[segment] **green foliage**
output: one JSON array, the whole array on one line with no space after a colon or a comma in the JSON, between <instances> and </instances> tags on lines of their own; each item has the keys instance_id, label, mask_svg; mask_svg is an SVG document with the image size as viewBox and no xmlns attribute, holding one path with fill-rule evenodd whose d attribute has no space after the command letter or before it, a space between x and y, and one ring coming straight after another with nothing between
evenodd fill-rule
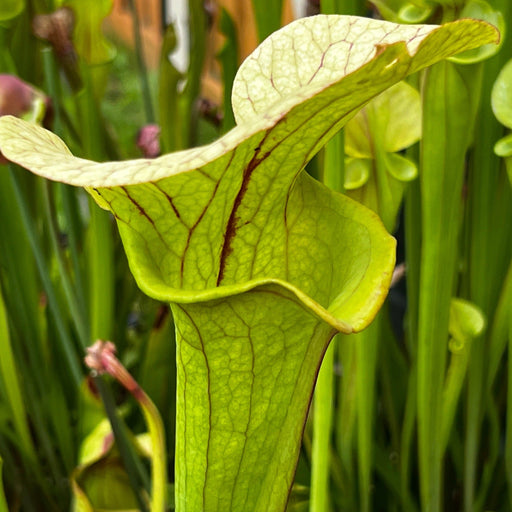
<instances>
[{"instance_id":1,"label":"green foliage","mask_svg":"<svg viewBox=\"0 0 512 512\"><path fill-rule=\"evenodd\" d=\"M15 17L20 14L20 12L24 9L25 5L25 0L5 0L0 8L0 21L8 20Z\"/></svg>"},{"instance_id":2,"label":"green foliage","mask_svg":"<svg viewBox=\"0 0 512 512\"><path fill-rule=\"evenodd\" d=\"M163 500L162 478L148 482L145 458L158 452L135 441L146 428L136 407L115 387L118 409L104 380L91 389L79 364L85 346L98 337L115 340L122 359L159 407L169 440L169 464L174 460L177 510L284 511L290 493L288 509L318 512L363 510L508 510L506 494L512 495L512 392L505 398L512 295L512 236L508 224L512 199L502 157L509 163L508 138L490 110L491 100L498 120L508 127L510 73L503 66L512 56L511 45L486 24L467 20L435 26L397 26L370 19L314 18L301 20L272 35L241 67L233 84L233 118L229 112L230 83L224 85L224 118L208 131L222 137L206 146L186 149L203 143L197 105L205 52L206 16L199 1L190 2L191 65L179 72L166 57L178 44L173 26L167 30L158 77L144 68L138 43L138 76L130 76L128 52L96 34L111 2L100 2L92 9L74 0L76 66L73 70L54 43L28 39L29 11L24 4L0 26L0 38L14 42L0 48L0 72L14 72L53 98L54 134L11 117L0 120L0 148L6 157L46 177L84 188L110 214L101 211L79 190L29 176L12 165L0 173L0 227L0 385L0 447L9 506L14 510L68 510L72 485L77 511L102 507L146 510L150 495ZM441 23L467 16L487 20L503 30L511 15L508 0L432 1L375 0L382 16L392 21ZM389 321L392 299L382 306L393 268L394 243L389 233L401 224L400 208L404 208L407 297L406 329L398 334ZM184 150L154 159L116 161L138 154L130 137L154 117L159 121L163 151ZM231 82L238 57L235 20L225 12L220 25L227 38L219 59L224 80ZM256 31L261 39L279 26L282 2L255 2ZM364 2L338 0L322 3L324 12L365 12ZM142 404L154 447L162 440L153 407ZM141 290L171 305L172 317L139 293L128 271L129 266ZM37 120L46 124L44 95L39 95ZM25 51L48 44L42 58L34 50L28 67ZM31 3L36 14L49 14L45 1ZM317 374L318 380L310 422L307 413ZM165 474L164 458L151 464ZM334 136L311 164L306 163ZM158 96L150 87L158 79ZM335 133L346 124L344 136Z\"/></svg>"},{"instance_id":3,"label":"green foliage","mask_svg":"<svg viewBox=\"0 0 512 512\"><path fill-rule=\"evenodd\" d=\"M405 82L400 82L380 95L355 116L347 125L345 132L345 153L350 158L346 161L345 186L348 195L379 213L387 229L392 232L395 227L406 184L417 177L418 171L415 162L397 153L417 142L421 136L421 99L418 91Z\"/></svg>"},{"instance_id":4,"label":"green foliage","mask_svg":"<svg viewBox=\"0 0 512 512\"><path fill-rule=\"evenodd\" d=\"M509 61L503 68L500 73L494 84L491 98L493 111L497 119L508 128L512 130L512 61ZM512 184L512 134L509 133L497 141L494 147L495 154L504 158L507 166L509 177Z\"/></svg>"},{"instance_id":5,"label":"green foliage","mask_svg":"<svg viewBox=\"0 0 512 512\"><path fill-rule=\"evenodd\" d=\"M8 512L8 506L6 500L4 491L4 487L2 478L3 462L2 458L0 456L0 512Z\"/></svg>"}]
</instances>

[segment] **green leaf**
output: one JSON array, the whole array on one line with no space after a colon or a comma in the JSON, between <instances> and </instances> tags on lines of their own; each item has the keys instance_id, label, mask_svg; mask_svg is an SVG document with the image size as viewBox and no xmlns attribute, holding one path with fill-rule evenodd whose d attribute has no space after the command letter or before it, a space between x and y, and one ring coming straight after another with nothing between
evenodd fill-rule
<instances>
[{"instance_id":1,"label":"green leaf","mask_svg":"<svg viewBox=\"0 0 512 512\"><path fill-rule=\"evenodd\" d=\"M421 101L419 92L413 87L405 82L399 82L375 98L351 120L347 124L345 131L345 151L350 156L364 158L375 158L375 146L372 140L377 134L381 142L381 149L390 153L400 151L410 146L419 140L421 136Z\"/></svg>"},{"instance_id":2,"label":"green leaf","mask_svg":"<svg viewBox=\"0 0 512 512\"><path fill-rule=\"evenodd\" d=\"M493 25L503 34L506 28L506 24L503 16L501 12L496 10L487 2L483 0L469 0L464 6L460 14L460 18L468 18L482 20ZM499 50L504 38L502 37L498 45L494 44L488 44L472 49L450 58L451 61L461 64L471 64L483 61L495 55Z\"/></svg>"},{"instance_id":3,"label":"green leaf","mask_svg":"<svg viewBox=\"0 0 512 512\"><path fill-rule=\"evenodd\" d=\"M491 97L492 107L494 114L500 123L512 129L512 59L505 64L505 65L499 74L493 87Z\"/></svg>"},{"instance_id":4,"label":"green leaf","mask_svg":"<svg viewBox=\"0 0 512 512\"><path fill-rule=\"evenodd\" d=\"M512 59L505 64L505 65L498 76L492 90L491 99L492 107L494 114L499 121L508 128L512 128ZM497 141L494 147L494 152L499 156L504 158L506 167L511 182L512 184L512 134L509 134Z\"/></svg>"},{"instance_id":5,"label":"green leaf","mask_svg":"<svg viewBox=\"0 0 512 512\"><path fill-rule=\"evenodd\" d=\"M366 184L372 171L372 164L371 159L355 158L347 158L345 164L345 176L344 185L346 190L354 190L363 186Z\"/></svg>"},{"instance_id":6,"label":"green leaf","mask_svg":"<svg viewBox=\"0 0 512 512\"><path fill-rule=\"evenodd\" d=\"M495 154L501 157L508 157L512 156L512 134L508 134L508 135L498 140L494 147Z\"/></svg>"},{"instance_id":7,"label":"green leaf","mask_svg":"<svg viewBox=\"0 0 512 512\"><path fill-rule=\"evenodd\" d=\"M3 483L2 472L3 464L3 460L1 456L0 457L0 512L8 512L8 507L5 496Z\"/></svg>"},{"instance_id":8,"label":"green leaf","mask_svg":"<svg viewBox=\"0 0 512 512\"><path fill-rule=\"evenodd\" d=\"M496 30L483 23L465 20L442 26L399 26L376 20L338 16L320 16L298 20L269 37L241 66L233 87L233 110L238 126L211 145L153 159L100 164L73 157L61 140L48 132L11 117L0 119L0 147L5 156L44 176L87 188L101 206L114 212L133 273L140 287L152 297L171 302L177 330L178 391L177 396L176 503L178 511L281 511L285 508L298 454L302 430L318 368L329 341L337 331L348 333L366 328L385 298L394 263L394 242L373 212L313 180L302 170L307 162L363 104L407 75L457 52L496 40Z\"/></svg>"},{"instance_id":9,"label":"green leaf","mask_svg":"<svg viewBox=\"0 0 512 512\"><path fill-rule=\"evenodd\" d=\"M411 160L401 155L392 153L386 155L386 159L387 169L390 174L397 180L405 182L410 181L416 178L418 174L418 170L416 164Z\"/></svg>"},{"instance_id":10,"label":"green leaf","mask_svg":"<svg viewBox=\"0 0 512 512\"><path fill-rule=\"evenodd\" d=\"M402 200L405 188L404 182L410 181L418 175L415 163L393 152L402 150L418 141L421 135L421 101L418 91L405 82L399 82L372 100L348 122L345 128L345 150L347 154L359 158L350 160L348 164L346 186L349 196L375 211L381 218L388 231L392 232L396 224L396 219Z\"/></svg>"},{"instance_id":11,"label":"green leaf","mask_svg":"<svg viewBox=\"0 0 512 512\"><path fill-rule=\"evenodd\" d=\"M405 82L400 82L376 98L374 108L378 114L377 118L378 126L383 132L383 148L386 152L393 153L404 149L419 141L421 134L421 101L419 92L413 87Z\"/></svg>"},{"instance_id":12,"label":"green leaf","mask_svg":"<svg viewBox=\"0 0 512 512\"><path fill-rule=\"evenodd\" d=\"M452 339L450 343L450 350L453 352L460 351L466 343L468 341L482 334L486 325L485 317L480 308L468 301L458 298L452 298L450 305L449 332Z\"/></svg>"},{"instance_id":13,"label":"green leaf","mask_svg":"<svg viewBox=\"0 0 512 512\"><path fill-rule=\"evenodd\" d=\"M466 300L458 298L452 298L450 303L449 320L449 328L450 340L448 346L451 353L450 363L446 375L443 392L442 419L441 441L444 453L453 424L454 418L468 366L470 351L470 344L472 340L483 333L486 323L485 317L481 309L474 304Z\"/></svg>"},{"instance_id":14,"label":"green leaf","mask_svg":"<svg viewBox=\"0 0 512 512\"><path fill-rule=\"evenodd\" d=\"M420 23L426 21L432 13L434 6L425 4L418 5L410 3L406 3L399 9L398 13L398 17L400 22L411 23Z\"/></svg>"},{"instance_id":15,"label":"green leaf","mask_svg":"<svg viewBox=\"0 0 512 512\"><path fill-rule=\"evenodd\" d=\"M25 7L25 0L2 0L0 7L0 21L5 21L13 18L22 12Z\"/></svg>"},{"instance_id":16,"label":"green leaf","mask_svg":"<svg viewBox=\"0 0 512 512\"><path fill-rule=\"evenodd\" d=\"M398 13L402 7L408 3L404 0L372 0L372 4L376 6L383 18L395 22L399 22Z\"/></svg>"},{"instance_id":17,"label":"green leaf","mask_svg":"<svg viewBox=\"0 0 512 512\"><path fill-rule=\"evenodd\" d=\"M64 4L73 10L75 17L75 25L73 33L73 38L76 49L79 55L86 60L89 65L99 65L111 61L115 55L115 49L103 34L102 24L105 18L110 12L112 8L112 0L95 0L93 3L86 0L69 0Z\"/></svg>"}]
</instances>

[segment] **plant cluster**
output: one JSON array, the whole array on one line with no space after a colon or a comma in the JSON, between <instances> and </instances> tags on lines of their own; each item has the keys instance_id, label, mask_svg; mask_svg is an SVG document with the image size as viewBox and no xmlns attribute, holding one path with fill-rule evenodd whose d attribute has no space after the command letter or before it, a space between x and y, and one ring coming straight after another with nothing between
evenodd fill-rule
<instances>
[{"instance_id":1,"label":"plant cluster","mask_svg":"<svg viewBox=\"0 0 512 512\"><path fill-rule=\"evenodd\" d=\"M0 5L0 460L3 464L0 510L99 510L271 512L509 510L512 505L512 380L507 369L512 332L512 141L512 44L506 34L512 10L508 0L372 0L322 0L315 8L321 13L280 27L289 2L253 1L249 25L240 24L236 8L190 0L186 37L171 23L163 34L159 70L146 69L137 2L126 2L133 21L135 51L105 37L102 25L114 2L11 0ZM240 64L241 40L253 33L260 45ZM185 37L189 42L187 67L182 69L174 58ZM216 31L222 33L223 47L213 59L210 45Z\"/></svg>"}]
</instances>

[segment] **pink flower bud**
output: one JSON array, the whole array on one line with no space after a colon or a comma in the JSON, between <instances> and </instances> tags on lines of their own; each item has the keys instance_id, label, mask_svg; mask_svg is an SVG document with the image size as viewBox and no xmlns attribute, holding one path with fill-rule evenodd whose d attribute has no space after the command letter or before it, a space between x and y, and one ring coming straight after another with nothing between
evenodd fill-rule
<instances>
[{"instance_id":1,"label":"pink flower bud","mask_svg":"<svg viewBox=\"0 0 512 512\"><path fill-rule=\"evenodd\" d=\"M13 75L5 74L0 74L0 116L11 115L35 122L42 123L46 126L50 123L52 110L50 99L46 96L41 91L17 77ZM0 164L7 163L7 161L0 152Z\"/></svg>"},{"instance_id":2,"label":"pink flower bud","mask_svg":"<svg viewBox=\"0 0 512 512\"><path fill-rule=\"evenodd\" d=\"M141 128L137 136L137 145L143 154L147 158L153 158L157 157L160 153L160 146L159 142L160 128L157 124L148 124Z\"/></svg>"},{"instance_id":3,"label":"pink flower bud","mask_svg":"<svg viewBox=\"0 0 512 512\"><path fill-rule=\"evenodd\" d=\"M7 115L12 115L20 117L31 109L35 93L34 89L28 84L15 76L6 74L0 74L0 116Z\"/></svg>"}]
</instances>

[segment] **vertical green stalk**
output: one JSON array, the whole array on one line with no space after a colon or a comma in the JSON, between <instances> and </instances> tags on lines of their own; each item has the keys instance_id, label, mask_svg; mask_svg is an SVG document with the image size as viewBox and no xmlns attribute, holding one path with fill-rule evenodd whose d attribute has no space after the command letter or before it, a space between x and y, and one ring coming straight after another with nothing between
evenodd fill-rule
<instances>
[{"instance_id":1,"label":"vertical green stalk","mask_svg":"<svg viewBox=\"0 0 512 512\"><path fill-rule=\"evenodd\" d=\"M408 494L411 475L411 460L415 422L416 418L417 404L417 366L414 362L411 366L407 383L407 394L404 411L403 418L400 445L400 466L401 488L401 496L402 498Z\"/></svg>"},{"instance_id":2,"label":"vertical green stalk","mask_svg":"<svg viewBox=\"0 0 512 512\"><path fill-rule=\"evenodd\" d=\"M510 354L512 354L512 302L509 302L509 332L508 341L509 363L507 399L506 428L505 459L505 467L508 486L508 490L509 506L512 506L512 371L510 371Z\"/></svg>"},{"instance_id":3,"label":"vertical green stalk","mask_svg":"<svg viewBox=\"0 0 512 512\"><path fill-rule=\"evenodd\" d=\"M379 313L370 326L356 337L356 356L358 364L356 377L357 397L357 445L360 504L360 512L369 512L371 508L371 477L373 461L373 420L375 400L375 388L377 357L381 323L381 316Z\"/></svg>"},{"instance_id":4,"label":"vertical green stalk","mask_svg":"<svg viewBox=\"0 0 512 512\"><path fill-rule=\"evenodd\" d=\"M407 348L413 360L416 360L416 344L418 328L417 324L418 320L418 307L420 275L421 243L422 238L421 227L421 194L420 179L416 179L406 187L404 198L404 226L405 252L407 275L407 315L405 328L406 330ZM415 145L407 149L406 153L408 157L415 162L419 162L419 145ZM419 74L415 74L407 81L412 85L419 90L420 86Z\"/></svg>"},{"instance_id":5,"label":"vertical green stalk","mask_svg":"<svg viewBox=\"0 0 512 512\"><path fill-rule=\"evenodd\" d=\"M111 339L113 332L114 318L114 254L112 224L110 215L97 207L93 200L89 198L90 223L87 235L89 272L89 296L90 330L91 340L100 339ZM89 68L84 65L82 69L85 89L78 94L76 99L83 129L83 140L84 152L87 157L100 161L104 159L106 155L105 141L103 137L105 130L100 117L99 108L95 99L93 85Z\"/></svg>"},{"instance_id":6,"label":"vertical green stalk","mask_svg":"<svg viewBox=\"0 0 512 512\"><path fill-rule=\"evenodd\" d=\"M490 394L492 391L492 387L504 352L507 346L509 323L509 308L512 301L512 261L511 261L505 278L503 284L499 300L495 311L493 323L489 335L489 365L487 375L487 381L486 392Z\"/></svg>"},{"instance_id":7,"label":"vertical green stalk","mask_svg":"<svg viewBox=\"0 0 512 512\"><path fill-rule=\"evenodd\" d=\"M271 34L280 28L284 0L253 0L252 3L254 13L256 21L256 26L259 42L261 42Z\"/></svg>"},{"instance_id":8,"label":"vertical green stalk","mask_svg":"<svg viewBox=\"0 0 512 512\"><path fill-rule=\"evenodd\" d=\"M406 341L408 353L411 358L411 362L407 384L407 394L401 432L400 459L401 487L402 497L408 492L411 475L411 460L413 439L416 422L417 400L417 356L418 316L420 288L421 235L421 199L420 180L418 179L409 184L405 192L404 213L405 253L407 273L407 314L405 324ZM408 150L408 155L418 162L418 155L417 146Z\"/></svg>"},{"instance_id":9,"label":"vertical green stalk","mask_svg":"<svg viewBox=\"0 0 512 512\"><path fill-rule=\"evenodd\" d=\"M443 401L442 424L441 438L442 440L442 450L445 451L448 445L451 428L452 428L457 406L460 396L469 361L470 347L472 340L467 340L464 346L457 352L451 353L451 359L446 378Z\"/></svg>"},{"instance_id":10,"label":"vertical green stalk","mask_svg":"<svg viewBox=\"0 0 512 512\"><path fill-rule=\"evenodd\" d=\"M0 512L9 512L4 492L2 473L3 461L1 455L0 458Z\"/></svg>"},{"instance_id":11,"label":"vertical green stalk","mask_svg":"<svg viewBox=\"0 0 512 512\"><path fill-rule=\"evenodd\" d=\"M235 126L235 121L231 103L232 87L239 63L239 50L237 38L237 28L233 20L226 9L222 8L219 21L219 27L226 41L221 49L217 54L217 57L221 66L221 74L223 86L223 110L222 131L226 132Z\"/></svg>"},{"instance_id":12,"label":"vertical green stalk","mask_svg":"<svg viewBox=\"0 0 512 512\"><path fill-rule=\"evenodd\" d=\"M408 350L412 356L416 356L416 349L418 309L419 285L420 280L419 269L421 254L421 199L420 182L418 178L408 186L405 193L404 213L405 245L405 250L407 274L407 315L405 328L407 333Z\"/></svg>"},{"instance_id":13,"label":"vertical green stalk","mask_svg":"<svg viewBox=\"0 0 512 512\"><path fill-rule=\"evenodd\" d=\"M135 43L135 50L137 62L138 75L140 81L146 120L149 123L155 123L155 118L154 111L152 103L151 94L147 72L143 54L142 42L141 38L139 17L136 4L134 0L129 0L130 8L132 13L133 27L133 31Z\"/></svg>"},{"instance_id":14,"label":"vertical green stalk","mask_svg":"<svg viewBox=\"0 0 512 512\"><path fill-rule=\"evenodd\" d=\"M83 233L83 227L80 215L78 202L79 194L84 192L68 185L61 184L57 184L57 194L62 198L62 209L63 215L66 220L66 224L65 228L67 236L71 263L72 267L73 283L78 304L81 314L83 318L89 318L89 314L86 302L87 302L86 287L84 283L84 276L81 249L81 245ZM89 335L86 339L90 339Z\"/></svg>"},{"instance_id":15,"label":"vertical green stalk","mask_svg":"<svg viewBox=\"0 0 512 512\"><path fill-rule=\"evenodd\" d=\"M198 123L197 101L200 93L201 82L206 42L206 18L204 10L203 0L189 0L189 22L187 31L190 42L189 60L188 69L182 74L169 62L167 55L176 48L177 41L175 32L172 26L167 29L164 38L160 64L159 92L161 136L163 151L168 152L187 148L200 143L197 139Z\"/></svg>"},{"instance_id":16,"label":"vertical green stalk","mask_svg":"<svg viewBox=\"0 0 512 512\"><path fill-rule=\"evenodd\" d=\"M334 401L333 387L334 383L334 373L333 369L335 348L334 338L325 354L317 379L314 397L313 424L313 430L311 468L310 512L328 512L330 508L329 474L330 464L330 444L332 425Z\"/></svg>"},{"instance_id":17,"label":"vertical green stalk","mask_svg":"<svg viewBox=\"0 0 512 512\"><path fill-rule=\"evenodd\" d=\"M333 14L356 15L362 15L364 8L364 2L360 0L321 0L321 12L324 14Z\"/></svg>"},{"instance_id":18,"label":"vertical green stalk","mask_svg":"<svg viewBox=\"0 0 512 512\"><path fill-rule=\"evenodd\" d=\"M344 169L345 165L344 160L345 156L344 149L344 137L343 130L334 136L324 149L324 164L323 181L326 186L333 190L343 193L344 191Z\"/></svg>"},{"instance_id":19,"label":"vertical green stalk","mask_svg":"<svg viewBox=\"0 0 512 512\"><path fill-rule=\"evenodd\" d=\"M342 463L344 482L343 491L350 492L352 496L348 497L348 501L355 502L356 490L354 472L353 452L354 436L357 414L356 407L357 387L356 389L357 369L356 349L355 347L356 339L353 335L349 336L339 335L338 348L338 359L342 368L342 374L337 388L338 400L335 422L335 429L336 449Z\"/></svg>"},{"instance_id":20,"label":"vertical green stalk","mask_svg":"<svg viewBox=\"0 0 512 512\"><path fill-rule=\"evenodd\" d=\"M187 74L187 81L184 93L182 98L185 116L183 120L188 138L186 147L190 147L199 144L198 135L198 117L197 104L200 94L204 60L206 51L206 44L207 24L204 1L202 0L189 0L189 26L190 48L190 62Z\"/></svg>"},{"instance_id":21,"label":"vertical green stalk","mask_svg":"<svg viewBox=\"0 0 512 512\"><path fill-rule=\"evenodd\" d=\"M113 333L114 321L114 286L113 235L111 222L108 214L90 202L90 223L88 235L89 248L90 282L90 299L91 339L110 339Z\"/></svg>"},{"instance_id":22,"label":"vertical green stalk","mask_svg":"<svg viewBox=\"0 0 512 512\"><path fill-rule=\"evenodd\" d=\"M55 134L62 135L62 115L60 101L60 90L58 78L58 72L53 54L50 48L45 48L42 52L43 64L45 79L45 83L48 94L52 100L52 105L54 116L52 130Z\"/></svg>"},{"instance_id":23,"label":"vertical green stalk","mask_svg":"<svg viewBox=\"0 0 512 512\"><path fill-rule=\"evenodd\" d=\"M182 136L183 128L179 119L181 112L179 108L179 99L178 88L180 83L184 78L169 60L169 54L176 49L177 41L175 30L172 24L167 27L163 37L162 46L160 57L158 87L159 122L161 129L160 139L162 152L166 153L180 149L183 149Z\"/></svg>"},{"instance_id":24,"label":"vertical green stalk","mask_svg":"<svg viewBox=\"0 0 512 512\"><path fill-rule=\"evenodd\" d=\"M443 453L442 448L442 418L443 388L446 364L448 333L449 309L453 290L458 246L458 233L466 148L468 143L470 119L468 110L469 94L466 85L453 64L444 62L434 66L426 72L423 88L423 136L420 159L423 245L421 250L418 337L418 434L421 501L424 512L436 512L441 510L442 496Z\"/></svg>"}]
</instances>

